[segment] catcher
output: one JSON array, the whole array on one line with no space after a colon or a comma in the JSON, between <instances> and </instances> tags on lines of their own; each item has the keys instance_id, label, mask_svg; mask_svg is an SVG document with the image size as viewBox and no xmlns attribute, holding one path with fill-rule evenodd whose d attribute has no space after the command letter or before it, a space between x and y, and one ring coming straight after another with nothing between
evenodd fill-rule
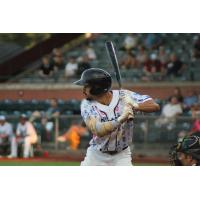
<instances>
[{"instance_id":1,"label":"catcher","mask_svg":"<svg viewBox=\"0 0 200 200\"><path fill-rule=\"evenodd\" d=\"M180 142L179 142L171 147L169 154L170 156L170 161L171 165L180 166L199 166L200 164L200 137L199 137L195 135L190 135L192 136L187 136Z\"/></svg>"},{"instance_id":2,"label":"catcher","mask_svg":"<svg viewBox=\"0 0 200 200\"><path fill-rule=\"evenodd\" d=\"M83 100L81 104L81 114L87 127L93 135L92 139L85 158L81 165L102 165L106 166L109 165L113 166L118 165L132 165L132 158L129 145L132 143L133 125L134 111L153 112L159 110L159 106L152 98L147 95L142 95L126 90L111 90L112 79L110 73L98 68L92 68L84 71L81 76L81 79L75 82L75 84L83 86L83 93L86 99Z\"/></svg>"}]
</instances>

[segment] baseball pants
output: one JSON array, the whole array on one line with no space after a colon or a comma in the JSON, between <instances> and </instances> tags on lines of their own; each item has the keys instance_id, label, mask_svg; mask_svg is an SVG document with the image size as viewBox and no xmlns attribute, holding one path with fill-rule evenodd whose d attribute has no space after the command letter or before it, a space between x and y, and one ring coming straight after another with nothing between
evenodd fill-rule
<instances>
[{"instance_id":1,"label":"baseball pants","mask_svg":"<svg viewBox=\"0 0 200 200\"><path fill-rule=\"evenodd\" d=\"M16 141L16 138L13 137L11 143L11 154L13 157L17 157L17 153L18 145L23 144L24 144L24 148L23 155L24 158L28 158L30 155L30 153L31 145L37 142L37 138L32 137L28 136L24 138L19 140L20 141Z\"/></svg>"},{"instance_id":2,"label":"baseball pants","mask_svg":"<svg viewBox=\"0 0 200 200\"><path fill-rule=\"evenodd\" d=\"M130 147L114 155L106 154L108 153L103 153L100 151L91 146L87 149L87 151L86 156L84 160L84 161L81 162L81 166L132 166L132 158L131 154Z\"/></svg>"}]
</instances>

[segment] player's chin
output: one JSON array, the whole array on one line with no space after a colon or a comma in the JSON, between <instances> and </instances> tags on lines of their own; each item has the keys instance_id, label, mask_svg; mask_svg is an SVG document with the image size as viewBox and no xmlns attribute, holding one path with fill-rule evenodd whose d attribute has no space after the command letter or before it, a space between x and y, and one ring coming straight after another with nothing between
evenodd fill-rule
<instances>
[{"instance_id":1,"label":"player's chin","mask_svg":"<svg viewBox=\"0 0 200 200\"><path fill-rule=\"evenodd\" d=\"M88 96L86 92L84 90L82 93L85 98L89 97Z\"/></svg>"},{"instance_id":2,"label":"player's chin","mask_svg":"<svg viewBox=\"0 0 200 200\"><path fill-rule=\"evenodd\" d=\"M83 93L83 94L86 100L87 99L88 100L92 100L93 99L90 95Z\"/></svg>"},{"instance_id":3,"label":"player's chin","mask_svg":"<svg viewBox=\"0 0 200 200\"><path fill-rule=\"evenodd\" d=\"M83 95L85 99L90 100L91 100L90 96L87 94L83 92Z\"/></svg>"}]
</instances>

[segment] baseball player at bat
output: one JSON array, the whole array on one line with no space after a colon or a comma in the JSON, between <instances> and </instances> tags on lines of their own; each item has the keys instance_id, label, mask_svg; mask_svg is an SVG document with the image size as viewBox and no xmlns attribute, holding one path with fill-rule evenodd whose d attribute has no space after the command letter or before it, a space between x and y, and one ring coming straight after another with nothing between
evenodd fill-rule
<instances>
[{"instance_id":1,"label":"baseball player at bat","mask_svg":"<svg viewBox=\"0 0 200 200\"><path fill-rule=\"evenodd\" d=\"M91 68L83 72L80 80L76 81L75 84L83 86L83 93L85 97L81 104L81 114L86 125L93 135L93 137L90 142L90 145L87 151L85 159L81 163L82 166L132 166L132 157L129 145L132 143L133 127L134 120L129 120L131 115L133 119L134 117L133 111L151 112L158 111L160 108L150 96L146 95L141 95L131 91L122 89L120 90L111 90L112 81L111 76L108 72L98 68Z\"/></svg>"}]
</instances>

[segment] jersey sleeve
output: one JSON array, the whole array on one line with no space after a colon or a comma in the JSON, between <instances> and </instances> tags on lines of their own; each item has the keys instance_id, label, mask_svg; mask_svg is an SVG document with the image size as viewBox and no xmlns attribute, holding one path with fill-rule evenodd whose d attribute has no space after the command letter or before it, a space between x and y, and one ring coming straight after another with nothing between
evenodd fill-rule
<instances>
[{"instance_id":1,"label":"jersey sleeve","mask_svg":"<svg viewBox=\"0 0 200 200\"><path fill-rule=\"evenodd\" d=\"M96 117L94 118L101 120L99 119L99 115L98 113L95 109L93 105L88 101L87 100L83 100L81 104L81 115L85 123L90 117Z\"/></svg>"},{"instance_id":2,"label":"jersey sleeve","mask_svg":"<svg viewBox=\"0 0 200 200\"><path fill-rule=\"evenodd\" d=\"M130 94L131 98L139 104L139 103L143 103L149 100L153 100L152 99L149 95L143 95L133 92L130 91Z\"/></svg>"}]
</instances>

